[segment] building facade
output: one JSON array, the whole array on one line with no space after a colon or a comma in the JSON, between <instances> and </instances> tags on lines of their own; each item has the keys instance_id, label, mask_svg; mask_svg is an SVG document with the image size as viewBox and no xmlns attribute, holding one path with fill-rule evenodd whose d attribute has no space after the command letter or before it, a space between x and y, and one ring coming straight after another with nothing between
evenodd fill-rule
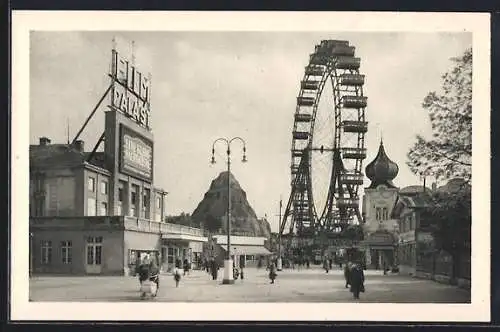
<instances>
[{"instance_id":1,"label":"building facade","mask_svg":"<svg viewBox=\"0 0 500 332\"><path fill-rule=\"evenodd\" d=\"M367 176L371 181L370 186L364 189L363 206L363 216L365 222L363 226L364 236L363 246L365 251L365 262L368 269L372 268L377 269L387 269L392 267L397 264L397 258L396 254L398 224L397 220L391 218L391 214L395 203L397 199L399 190L393 183L393 179L397 176L399 169L397 164L390 160L385 151L383 143L381 140L378 152L374 160L368 164L365 170Z\"/></svg>"},{"instance_id":2,"label":"building facade","mask_svg":"<svg viewBox=\"0 0 500 332\"><path fill-rule=\"evenodd\" d=\"M152 253L164 272L171 269L176 256L191 261L202 253L202 243L207 241L201 230L178 225L166 224L166 191L154 185L154 137L151 129L149 103L149 82L113 49L109 110L105 112L104 132L95 148L87 152L83 141L75 139L71 144L51 144L51 140L45 137L39 138L39 145L30 145L30 271L37 273L107 274L135 274L135 267L144 253ZM103 151L96 151L103 140L105 145Z\"/></svg>"},{"instance_id":3,"label":"building facade","mask_svg":"<svg viewBox=\"0 0 500 332\"><path fill-rule=\"evenodd\" d=\"M263 237L245 236L239 236L231 235L231 256L236 267L253 267L258 265L259 260L265 259L272 254L264 245L268 238ZM214 258L219 265L222 266L227 254L227 235L212 235L209 240L206 247L206 258Z\"/></svg>"}]
</instances>

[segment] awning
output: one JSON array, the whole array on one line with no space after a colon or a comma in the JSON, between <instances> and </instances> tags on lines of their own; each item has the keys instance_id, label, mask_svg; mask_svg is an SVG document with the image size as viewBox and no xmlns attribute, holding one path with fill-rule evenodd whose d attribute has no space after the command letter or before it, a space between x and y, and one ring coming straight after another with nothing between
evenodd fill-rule
<instances>
[{"instance_id":1,"label":"awning","mask_svg":"<svg viewBox=\"0 0 500 332\"><path fill-rule=\"evenodd\" d=\"M271 255L272 253L263 246L254 246L236 245L232 245L231 248L231 254L240 255L242 254L247 255ZM221 248L225 250L227 249L227 245L221 245Z\"/></svg>"},{"instance_id":2,"label":"awning","mask_svg":"<svg viewBox=\"0 0 500 332\"><path fill-rule=\"evenodd\" d=\"M176 240L191 241L204 242L208 242L208 238L206 237L197 236L185 234L162 234L162 239L169 240Z\"/></svg>"}]
</instances>

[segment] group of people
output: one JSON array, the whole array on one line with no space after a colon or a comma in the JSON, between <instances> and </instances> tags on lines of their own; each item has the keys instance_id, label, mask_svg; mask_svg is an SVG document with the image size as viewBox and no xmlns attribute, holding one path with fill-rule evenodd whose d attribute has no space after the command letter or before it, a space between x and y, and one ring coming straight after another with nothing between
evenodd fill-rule
<instances>
[{"instance_id":1,"label":"group of people","mask_svg":"<svg viewBox=\"0 0 500 332\"><path fill-rule=\"evenodd\" d=\"M211 259L205 259L203 262L203 266L206 272L211 275L212 279L213 280L217 280L218 276L218 272L220 267L219 265L214 258L209 258Z\"/></svg>"},{"instance_id":2,"label":"group of people","mask_svg":"<svg viewBox=\"0 0 500 332\"><path fill-rule=\"evenodd\" d=\"M354 299L359 299L360 292L365 292L365 288L364 283L365 280L363 268L360 263L347 262L344 267L345 288L350 288L350 291L353 295Z\"/></svg>"},{"instance_id":3,"label":"group of people","mask_svg":"<svg viewBox=\"0 0 500 332\"><path fill-rule=\"evenodd\" d=\"M141 286L146 280L152 282L156 284L156 289L153 296L156 296L159 290L160 286L160 280L159 276L160 270L157 264L157 258L148 254L144 254L141 258L139 263L136 268L136 272L139 277L139 282ZM175 267L173 271L173 275L176 286L178 288L182 275L189 275L191 269L191 265L186 258L183 262L179 257L175 261ZM145 297L145 292L142 292L141 296Z\"/></svg>"},{"instance_id":4,"label":"group of people","mask_svg":"<svg viewBox=\"0 0 500 332\"><path fill-rule=\"evenodd\" d=\"M148 280L156 284L156 289L153 296L156 296L159 290L160 285L159 270L158 266L156 263L156 259L152 258L149 254L145 254L142 258L139 265L137 267L137 272L139 276L139 282L141 286L144 282ZM141 297L145 297L146 293L141 291Z\"/></svg>"}]
</instances>

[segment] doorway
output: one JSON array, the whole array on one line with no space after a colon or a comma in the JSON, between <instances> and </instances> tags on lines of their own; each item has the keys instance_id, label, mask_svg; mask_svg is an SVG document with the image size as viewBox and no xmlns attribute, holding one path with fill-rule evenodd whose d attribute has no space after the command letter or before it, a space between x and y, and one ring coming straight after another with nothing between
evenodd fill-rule
<instances>
[{"instance_id":1,"label":"doorway","mask_svg":"<svg viewBox=\"0 0 500 332\"><path fill-rule=\"evenodd\" d=\"M88 237L86 247L86 262L85 269L87 274L100 274L102 271L102 237Z\"/></svg>"}]
</instances>

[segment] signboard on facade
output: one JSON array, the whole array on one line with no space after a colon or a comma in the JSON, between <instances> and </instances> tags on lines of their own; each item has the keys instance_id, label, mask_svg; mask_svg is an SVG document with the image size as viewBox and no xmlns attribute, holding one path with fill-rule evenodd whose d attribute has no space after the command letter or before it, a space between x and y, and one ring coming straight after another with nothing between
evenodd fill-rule
<instances>
[{"instance_id":1,"label":"signboard on facade","mask_svg":"<svg viewBox=\"0 0 500 332\"><path fill-rule=\"evenodd\" d=\"M151 87L150 76L139 72L136 67L123 57L116 51L116 50L112 50L112 61L110 77L112 78L113 83L110 108L117 110L133 120L138 124L148 129L151 129L150 93Z\"/></svg>"},{"instance_id":2,"label":"signboard on facade","mask_svg":"<svg viewBox=\"0 0 500 332\"><path fill-rule=\"evenodd\" d=\"M153 142L125 126L121 123L120 128L120 172L143 179L152 183L153 173Z\"/></svg>"}]
</instances>

